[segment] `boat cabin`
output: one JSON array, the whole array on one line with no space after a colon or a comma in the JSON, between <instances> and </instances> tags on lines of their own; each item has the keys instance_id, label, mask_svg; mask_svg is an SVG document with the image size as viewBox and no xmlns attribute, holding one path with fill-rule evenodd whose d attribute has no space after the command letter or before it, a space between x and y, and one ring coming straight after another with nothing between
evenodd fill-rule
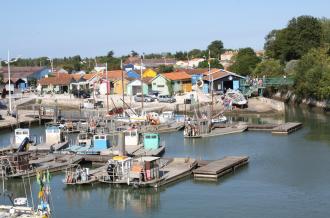
<instances>
[{"instance_id":1,"label":"boat cabin","mask_svg":"<svg viewBox=\"0 0 330 218\"><path fill-rule=\"evenodd\" d=\"M158 149L160 146L160 139L159 134L155 133L145 133L143 136L143 144L145 149L151 150Z\"/></svg>"},{"instance_id":2,"label":"boat cabin","mask_svg":"<svg viewBox=\"0 0 330 218\"><path fill-rule=\"evenodd\" d=\"M78 145L81 146L91 146L92 144L93 134L89 133L80 133L80 135L79 133L77 137L78 141Z\"/></svg>"},{"instance_id":3,"label":"boat cabin","mask_svg":"<svg viewBox=\"0 0 330 218\"><path fill-rule=\"evenodd\" d=\"M164 123L168 122L175 121L175 115L174 111L164 111L159 117L160 123Z\"/></svg>"},{"instance_id":4,"label":"boat cabin","mask_svg":"<svg viewBox=\"0 0 330 218\"><path fill-rule=\"evenodd\" d=\"M123 132L125 132L125 145L130 146L136 146L140 144L138 143L140 143L138 130L134 128L130 129L129 129Z\"/></svg>"},{"instance_id":5,"label":"boat cabin","mask_svg":"<svg viewBox=\"0 0 330 218\"><path fill-rule=\"evenodd\" d=\"M125 183L130 185L130 183L140 184L154 180L159 178L160 164L160 157L140 157L135 159L125 156L116 156L108 161L107 173L108 175L103 178L105 182L114 183Z\"/></svg>"},{"instance_id":6,"label":"boat cabin","mask_svg":"<svg viewBox=\"0 0 330 218\"><path fill-rule=\"evenodd\" d=\"M155 157L145 156L147 157L142 157L134 159L133 164L131 170L129 174L129 181L134 183L141 184L149 181L154 180L159 178L160 164L160 159L159 157Z\"/></svg>"},{"instance_id":7,"label":"boat cabin","mask_svg":"<svg viewBox=\"0 0 330 218\"><path fill-rule=\"evenodd\" d=\"M104 150L110 148L111 144L110 143L110 139L111 141L110 135L104 134L97 134L93 136L93 144L94 150L100 150L98 151Z\"/></svg>"},{"instance_id":8,"label":"boat cabin","mask_svg":"<svg viewBox=\"0 0 330 218\"><path fill-rule=\"evenodd\" d=\"M49 144L55 144L60 143L65 141L63 132L59 126L53 125L55 126L47 126L45 130L46 138L46 143Z\"/></svg>"},{"instance_id":9,"label":"boat cabin","mask_svg":"<svg viewBox=\"0 0 330 218\"><path fill-rule=\"evenodd\" d=\"M15 129L15 145L20 145L25 139L26 138L30 139L30 130L26 128L17 128L19 129Z\"/></svg>"},{"instance_id":10,"label":"boat cabin","mask_svg":"<svg viewBox=\"0 0 330 218\"><path fill-rule=\"evenodd\" d=\"M128 175L130 171L132 166L133 160L131 157L123 156L116 156L114 157L108 161L108 165L107 170L108 175L106 179L110 181L116 182L117 181L127 181L128 179Z\"/></svg>"}]
</instances>

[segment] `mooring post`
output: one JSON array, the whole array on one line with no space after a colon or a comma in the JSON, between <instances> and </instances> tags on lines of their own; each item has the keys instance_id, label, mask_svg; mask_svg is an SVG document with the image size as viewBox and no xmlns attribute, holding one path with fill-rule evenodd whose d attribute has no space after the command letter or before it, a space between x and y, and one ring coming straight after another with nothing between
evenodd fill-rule
<instances>
[{"instance_id":1,"label":"mooring post","mask_svg":"<svg viewBox=\"0 0 330 218\"><path fill-rule=\"evenodd\" d=\"M120 132L119 135L118 140L119 150L119 154L120 156L124 156L126 155L125 144L125 134L124 132Z\"/></svg>"}]
</instances>

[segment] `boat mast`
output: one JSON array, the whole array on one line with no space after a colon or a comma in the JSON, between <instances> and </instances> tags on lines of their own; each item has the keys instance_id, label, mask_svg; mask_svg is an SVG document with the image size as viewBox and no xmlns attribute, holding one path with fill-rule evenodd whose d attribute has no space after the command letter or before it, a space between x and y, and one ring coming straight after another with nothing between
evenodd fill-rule
<instances>
[{"instance_id":1,"label":"boat mast","mask_svg":"<svg viewBox=\"0 0 330 218\"><path fill-rule=\"evenodd\" d=\"M213 99L214 101L213 96L213 74L212 77L212 82L211 79L211 65L210 60L211 62L211 56L210 51L209 49L208 65L209 81L210 86L211 100L212 98L211 105L211 112L210 116L212 116L213 112L213 102L214 104Z\"/></svg>"},{"instance_id":2,"label":"boat mast","mask_svg":"<svg viewBox=\"0 0 330 218\"><path fill-rule=\"evenodd\" d=\"M107 61L106 63L106 67L105 71L106 75L106 93L107 97L106 101L107 105L107 113L106 114L110 113L109 112L109 83L108 78L107 65Z\"/></svg>"},{"instance_id":3,"label":"boat mast","mask_svg":"<svg viewBox=\"0 0 330 218\"><path fill-rule=\"evenodd\" d=\"M143 106L144 99L143 86L143 68L142 70L143 64L143 55L141 55L140 71L141 87L141 93L142 97L141 104L141 114L142 116Z\"/></svg>"},{"instance_id":4,"label":"boat mast","mask_svg":"<svg viewBox=\"0 0 330 218\"><path fill-rule=\"evenodd\" d=\"M122 97L123 101L125 101L124 96L124 90L125 92L124 87L124 78L123 65L122 58L121 61L121 78L122 82L121 80L122 86ZM123 105L123 111L124 109L124 103Z\"/></svg>"}]
</instances>

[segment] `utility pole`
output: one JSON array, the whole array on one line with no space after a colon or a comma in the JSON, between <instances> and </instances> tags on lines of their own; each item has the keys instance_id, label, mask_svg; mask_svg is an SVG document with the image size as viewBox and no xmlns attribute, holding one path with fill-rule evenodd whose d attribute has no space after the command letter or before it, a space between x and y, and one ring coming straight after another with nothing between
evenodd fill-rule
<instances>
[{"instance_id":1,"label":"utility pole","mask_svg":"<svg viewBox=\"0 0 330 218\"><path fill-rule=\"evenodd\" d=\"M11 78L10 63L10 53L8 49L8 54L7 58L8 64L8 76L9 92L9 111L10 115L12 114L11 95Z\"/></svg>"},{"instance_id":2,"label":"utility pole","mask_svg":"<svg viewBox=\"0 0 330 218\"><path fill-rule=\"evenodd\" d=\"M12 104L11 99L12 101L11 96L11 72L10 63L16 62L17 61L19 57L16 58L12 60L10 58L10 53L8 49L8 52L7 61L4 62L7 63L8 69L8 77L9 93L9 112L11 116L12 112Z\"/></svg>"}]
</instances>

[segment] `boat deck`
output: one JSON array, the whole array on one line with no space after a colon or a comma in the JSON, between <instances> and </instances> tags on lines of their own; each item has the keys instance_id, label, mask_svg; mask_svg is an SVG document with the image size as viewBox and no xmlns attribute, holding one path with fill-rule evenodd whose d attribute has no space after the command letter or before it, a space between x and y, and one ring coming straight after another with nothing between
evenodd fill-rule
<instances>
[{"instance_id":1,"label":"boat deck","mask_svg":"<svg viewBox=\"0 0 330 218\"><path fill-rule=\"evenodd\" d=\"M198 168L193 171L194 177L194 178L199 179L211 179L213 180L218 178L222 176L235 170L235 169L248 163L249 156L229 156L222 159L213 161L203 166Z\"/></svg>"},{"instance_id":2,"label":"boat deck","mask_svg":"<svg viewBox=\"0 0 330 218\"><path fill-rule=\"evenodd\" d=\"M223 135L239 133L243 132L247 129L247 125L233 125L231 126L230 126L222 128L216 128L212 129L210 133L204 133L199 135L193 136L183 136L186 138L201 138L208 137L219 136Z\"/></svg>"},{"instance_id":3,"label":"boat deck","mask_svg":"<svg viewBox=\"0 0 330 218\"><path fill-rule=\"evenodd\" d=\"M146 149L142 146L127 146L126 149L127 154L131 155L132 156L159 156L165 152L165 146L161 146L157 149Z\"/></svg>"}]
</instances>

